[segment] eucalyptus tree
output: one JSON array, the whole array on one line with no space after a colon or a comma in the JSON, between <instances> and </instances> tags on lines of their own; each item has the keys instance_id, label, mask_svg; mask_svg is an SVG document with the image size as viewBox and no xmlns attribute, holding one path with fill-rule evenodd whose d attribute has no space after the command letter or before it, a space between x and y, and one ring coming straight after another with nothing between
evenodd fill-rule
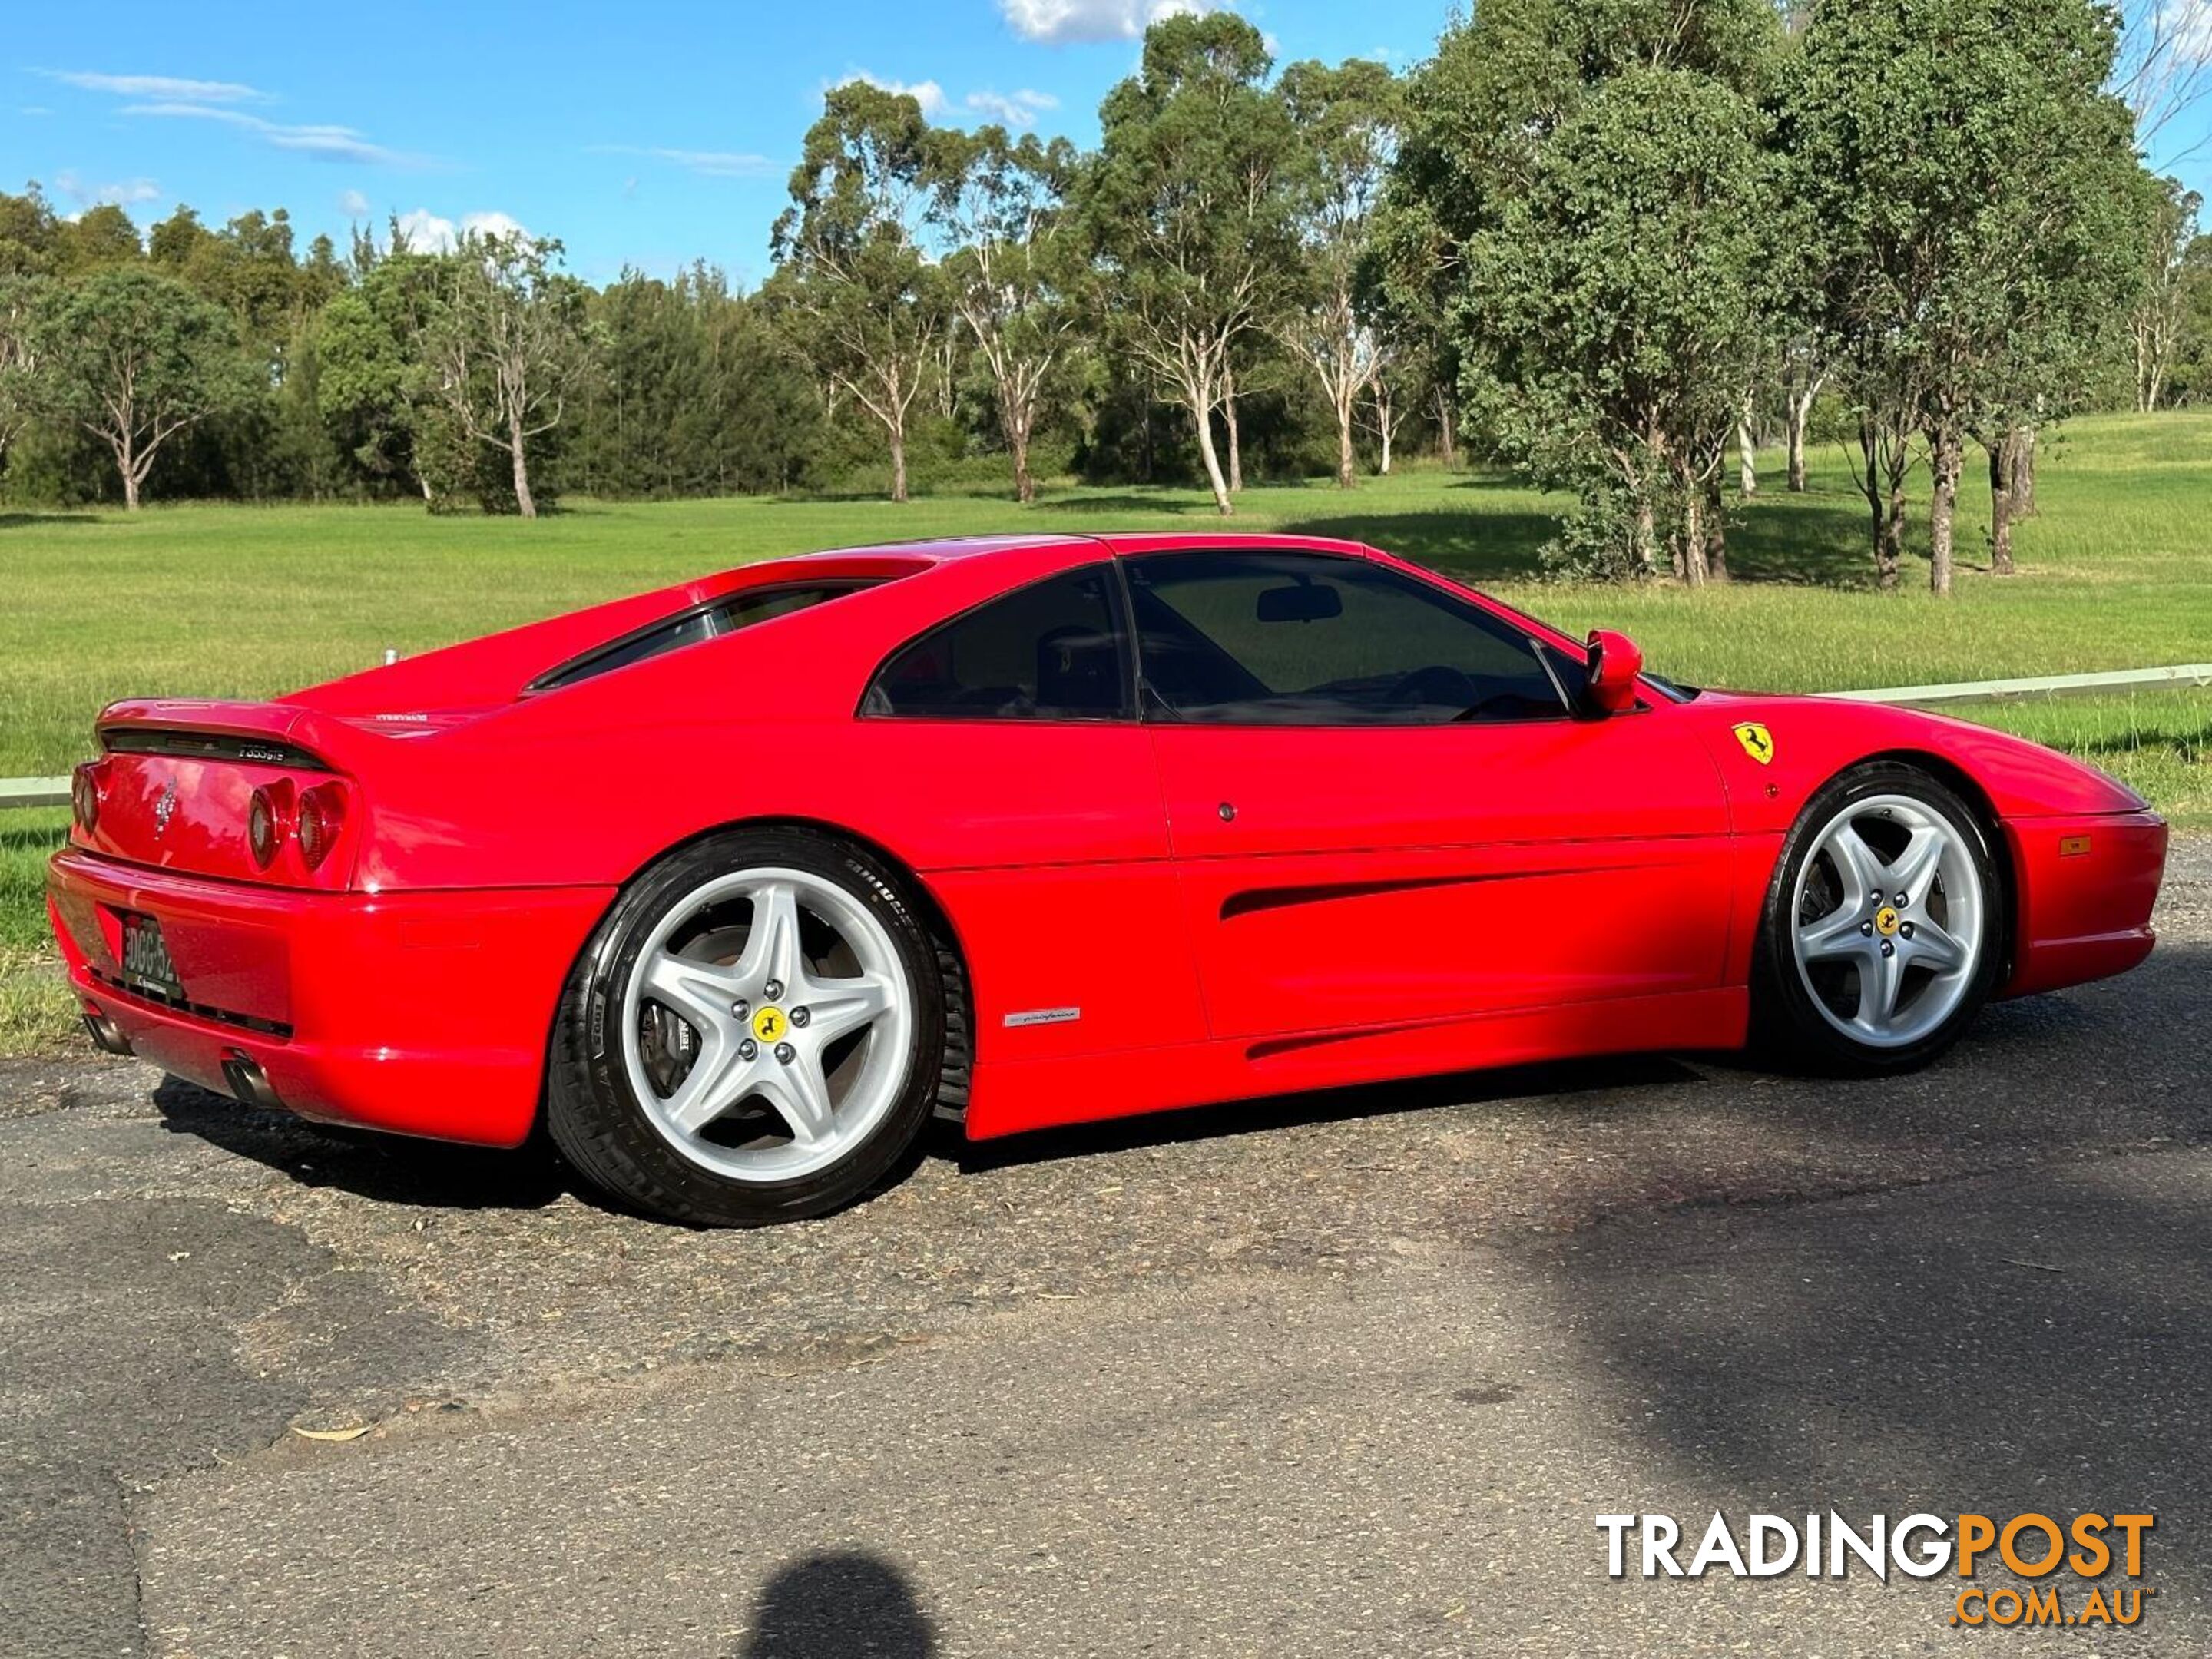
<instances>
[{"instance_id":1,"label":"eucalyptus tree","mask_svg":"<svg viewBox=\"0 0 2212 1659\"><path fill-rule=\"evenodd\" d=\"M939 137L935 216L952 246L942 265L949 297L990 377L1000 429L1012 461L1017 498L1026 504L1035 498L1029 453L1048 392L1076 343L1085 272L1078 236L1066 204L1066 191L1077 163L1076 151L1064 138L1045 143L1031 134L1012 141L1002 128L988 125L973 135L949 132Z\"/></svg>"},{"instance_id":2,"label":"eucalyptus tree","mask_svg":"<svg viewBox=\"0 0 2212 1659\"><path fill-rule=\"evenodd\" d=\"M2189 253L2196 240L2202 198L2171 177L2158 181L2158 195L2148 219L2142 295L2130 317L2134 371L2135 406L2139 412L2155 410L2164 404L2182 341Z\"/></svg>"},{"instance_id":3,"label":"eucalyptus tree","mask_svg":"<svg viewBox=\"0 0 2212 1659\"><path fill-rule=\"evenodd\" d=\"M827 92L823 114L807 131L802 158L788 179L792 204L775 223L772 245L779 267L772 293L800 354L824 381L829 402L848 396L884 428L891 459L891 500L907 501L907 446L912 410L927 383L949 312L944 274L928 257L924 240L933 202L938 141L914 97L855 80Z\"/></svg>"},{"instance_id":4,"label":"eucalyptus tree","mask_svg":"<svg viewBox=\"0 0 2212 1659\"><path fill-rule=\"evenodd\" d=\"M1758 97L1782 34L1767 0L1492 0L1447 30L1407 88L1404 132L1387 194L1375 264L1379 285L1401 318L1438 314L1468 412L1506 457L1536 482L1578 491L1584 505L1569 538L1595 562L1619 570L1672 568L1690 582L1714 574L1712 486L1754 365L1773 328L1783 248Z\"/></svg>"},{"instance_id":5,"label":"eucalyptus tree","mask_svg":"<svg viewBox=\"0 0 2212 1659\"><path fill-rule=\"evenodd\" d=\"M1356 483L1353 433L1359 404L1382 369L1382 340L1368 313L1363 284L1374 250L1376 215L1396 147L1400 82L1387 67L1369 59L1352 59L1334 69L1308 60L1285 69L1276 88L1290 118L1297 164L1291 187L1291 222L1301 251L1300 291L1274 325L1281 344L1312 372L1335 421L1338 442L1337 483L1348 489ZM1388 392L1370 399L1383 428L1384 472L1394 429Z\"/></svg>"},{"instance_id":6,"label":"eucalyptus tree","mask_svg":"<svg viewBox=\"0 0 2212 1659\"><path fill-rule=\"evenodd\" d=\"M31 419L37 404L41 356L36 325L46 301L46 280L35 276L0 272L0 466L3 466L14 441Z\"/></svg>"},{"instance_id":7,"label":"eucalyptus tree","mask_svg":"<svg viewBox=\"0 0 2212 1659\"><path fill-rule=\"evenodd\" d=\"M84 430L107 447L117 468L127 509L137 510L152 465L172 440L209 418L245 404L256 392L255 378L239 349L231 316L185 286L139 265L102 268L51 292L31 331L31 348L37 354L36 396L43 411Z\"/></svg>"},{"instance_id":8,"label":"eucalyptus tree","mask_svg":"<svg viewBox=\"0 0 2212 1659\"><path fill-rule=\"evenodd\" d=\"M1766 317L1778 300L1762 116L1748 99L1710 76L1680 69L1632 69L1611 76L1579 98L1533 161L1525 187L1503 204L1498 222L1469 240L1468 281L1460 301L1463 349L1476 372L1469 392L1508 452L1540 482L1590 487L1594 501L1625 501L1631 515L1620 529L1636 568L1656 568L1662 550L1674 574L1694 586L1714 575L1712 496L1741 397L1767 342Z\"/></svg>"},{"instance_id":9,"label":"eucalyptus tree","mask_svg":"<svg viewBox=\"0 0 2212 1659\"><path fill-rule=\"evenodd\" d=\"M1230 486L1212 435L1212 417L1230 392L1233 354L1246 334L1265 325L1292 268L1285 172L1291 152L1284 107L1264 84L1273 62L1257 28L1232 12L1170 15L1146 29L1139 72L1111 89L1101 107L1102 145L1084 172L1080 194L1085 232L1102 279L1109 332L1172 393L1188 415L1218 511L1233 513Z\"/></svg>"},{"instance_id":10,"label":"eucalyptus tree","mask_svg":"<svg viewBox=\"0 0 2212 1659\"><path fill-rule=\"evenodd\" d=\"M1903 489L1915 441L1925 441L1931 471L1930 586L1940 594L1953 587L1955 507L1966 443L1985 431L2018 454L2034 423L2079 395L2082 366L2096 355L2099 336L2132 308L2140 236L2132 217L2142 199L2127 108L2106 91L2116 44L2111 14L2091 0L1883 0L1883 4L1820 4L1794 57L1782 105L1796 187L1823 231L1823 319L1860 424L1860 483L1872 513L1878 582L1895 585L1902 543Z\"/></svg>"},{"instance_id":11,"label":"eucalyptus tree","mask_svg":"<svg viewBox=\"0 0 2212 1659\"><path fill-rule=\"evenodd\" d=\"M511 234L469 235L439 264L438 302L421 337L421 349L440 410L458 437L499 452L507 465L516 509L526 520L539 514L530 474L531 443L559 428L587 361L586 291L578 281L556 269L562 246L557 240Z\"/></svg>"}]
</instances>

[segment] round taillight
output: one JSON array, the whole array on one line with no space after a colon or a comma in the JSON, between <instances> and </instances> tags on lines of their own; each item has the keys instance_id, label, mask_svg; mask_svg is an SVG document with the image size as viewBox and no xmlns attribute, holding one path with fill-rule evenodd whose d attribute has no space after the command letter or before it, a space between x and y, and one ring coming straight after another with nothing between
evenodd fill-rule
<instances>
[{"instance_id":1,"label":"round taillight","mask_svg":"<svg viewBox=\"0 0 2212 1659\"><path fill-rule=\"evenodd\" d=\"M337 837L343 820L343 807L337 790L326 785L310 789L301 796L295 812L295 831L303 859L310 870L317 868L328 854Z\"/></svg>"},{"instance_id":2,"label":"round taillight","mask_svg":"<svg viewBox=\"0 0 2212 1659\"><path fill-rule=\"evenodd\" d=\"M248 818L249 847L255 863L261 869L268 869L276 855L281 837L276 810L268 791L264 788L257 788L251 798Z\"/></svg>"},{"instance_id":3,"label":"round taillight","mask_svg":"<svg viewBox=\"0 0 2212 1659\"><path fill-rule=\"evenodd\" d=\"M96 773L97 763L87 762L74 769L71 788L71 803L76 824L80 832L88 837L94 832L99 819L100 793Z\"/></svg>"}]
</instances>

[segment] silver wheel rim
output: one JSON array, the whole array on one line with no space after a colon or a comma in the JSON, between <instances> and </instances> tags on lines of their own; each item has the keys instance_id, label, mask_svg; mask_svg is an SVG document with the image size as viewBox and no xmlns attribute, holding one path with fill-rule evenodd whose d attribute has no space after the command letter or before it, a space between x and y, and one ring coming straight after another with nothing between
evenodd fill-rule
<instances>
[{"instance_id":1,"label":"silver wheel rim","mask_svg":"<svg viewBox=\"0 0 2212 1659\"><path fill-rule=\"evenodd\" d=\"M806 871L763 866L708 881L669 908L637 956L624 993L622 1050L629 1083L652 1126L679 1154L715 1175L762 1184L804 1178L836 1164L867 1139L893 1106L907 1079L913 1027L912 992L888 930L865 904L836 884Z\"/></svg>"},{"instance_id":2,"label":"silver wheel rim","mask_svg":"<svg viewBox=\"0 0 2212 1659\"><path fill-rule=\"evenodd\" d=\"M1816 1009L1841 1034L1867 1046L1890 1049L1910 1045L1934 1033L1958 1009L1974 982L1984 945L1987 903L1972 842L1960 826L1923 800L1887 793L1843 807L1821 830L1798 872L1790 912L1796 970Z\"/></svg>"}]
</instances>

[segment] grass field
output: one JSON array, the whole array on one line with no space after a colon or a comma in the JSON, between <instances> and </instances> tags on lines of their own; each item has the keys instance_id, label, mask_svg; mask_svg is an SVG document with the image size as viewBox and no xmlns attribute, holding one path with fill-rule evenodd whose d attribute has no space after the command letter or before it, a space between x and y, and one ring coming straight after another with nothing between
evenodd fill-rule
<instances>
[{"instance_id":1,"label":"grass field","mask_svg":"<svg viewBox=\"0 0 2212 1659\"><path fill-rule=\"evenodd\" d=\"M418 507L157 507L141 513L0 513L0 775L59 774L89 751L89 721L103 702L126 693L263 696L376 662L387 647L411 652L698 572L781 554L883 539L995 530L1208 527L1218 523L1198 491L1064 489L1025 509L1006 499L962 496L916 501L726 500L649 504L582 503L543 521L427 517ZM1836 452L1817 453L1810 491L1790 496L1770 477L1730 536L1734 584L1701 592L1542 582L1535 557L1562 504L1498 477L1415 469L1344 494L1325 483L1247 490L1236 525L1368 540L1462 575L1575 629L1601 622L1634 633L1655 667L1691 682L1820 690L2212 659L2212 414L2081 419L2046 446L2039 476L2040 514L2016 532L2021 574L2004 580L1969 567L1950 603L1929 598L1920 563L1897 595L1871 592L1864 509ZM2078 753L2136 785L2181 822L2212 820L2212 691L1976 708L1973 715ZM45 951L40 866L65 823L57 811L0 814L0 1054L48 1043L69 1024ZM1969 491L1959 541L1968 566L1986 556L1985 501Z\"/></svg>"}]
</instances>

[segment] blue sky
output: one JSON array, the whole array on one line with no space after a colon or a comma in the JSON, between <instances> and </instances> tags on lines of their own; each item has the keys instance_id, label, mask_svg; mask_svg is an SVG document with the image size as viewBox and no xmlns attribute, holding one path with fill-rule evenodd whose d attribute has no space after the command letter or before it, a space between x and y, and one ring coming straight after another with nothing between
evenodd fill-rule
<instances>
[{"instance_id":1,"label":"blue sky","mask_svg":"<svg viewBox=\"0 0 2212 1659\"><path fill-rule=\"evenodd\" d=\"M575 270L601 282L629 263L662 274L697 256L721 264L748 287L766 273L769 226L784 203L784 181L825 86L859 75L916 90L937 119L969 125L999 118L1091 143L1100 96L1135 65L1138 31L1159 0L847 0L834 7L743 0L732 4L440 3L394 0L361 9L112 0L94 15L50 0L18 0L0 68L0 188L37 179L65 213L100 199L122 201L143 227L183 201L215 223L252 207L290 209L301 239L398 213L434 230L489 219L564 239ZM1425 56L1448 16L1448 0L1243 0L1283 60L1382 54L1399 68ZM2203 109L2167 128L2160 147L2172 154L2196 146L2184 176L2212 194Z\"/></svg>"}]
</instances>

